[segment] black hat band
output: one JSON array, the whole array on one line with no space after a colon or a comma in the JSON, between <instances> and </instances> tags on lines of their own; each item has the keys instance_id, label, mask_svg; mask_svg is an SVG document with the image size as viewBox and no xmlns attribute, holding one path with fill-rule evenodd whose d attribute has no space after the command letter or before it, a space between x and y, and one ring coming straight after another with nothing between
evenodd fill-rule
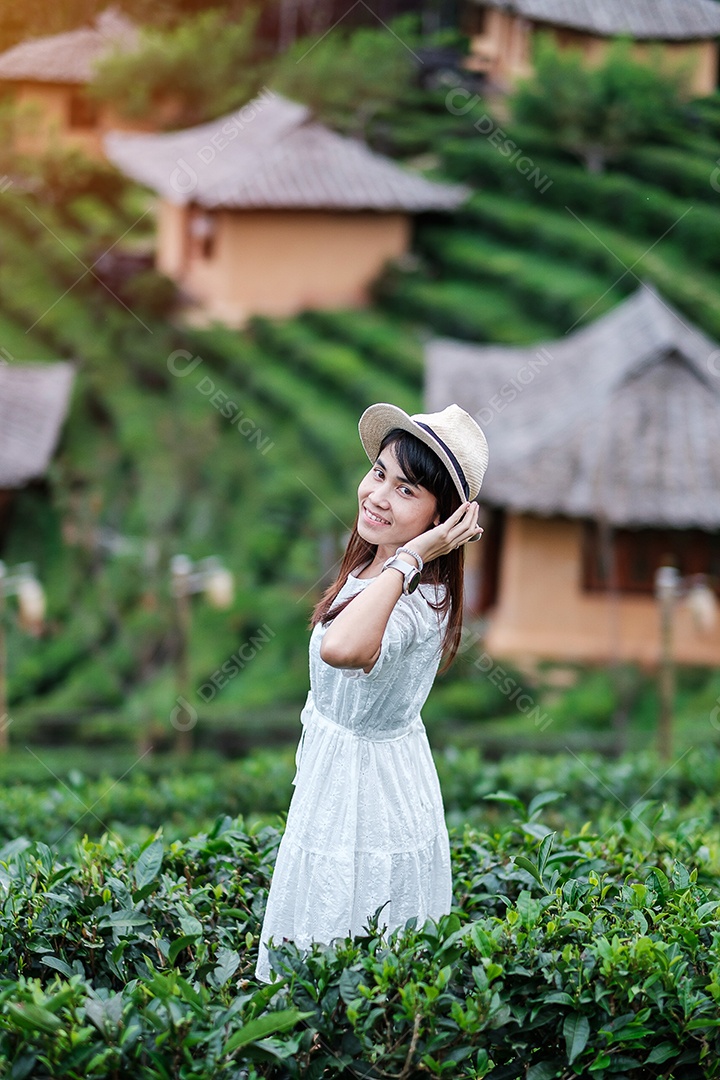
<instances>
[{"instance_id":1,"label":"black hat band","mask_svg":"<svg viewBox=\"0 0 720 1080\"><path fill-rule=\"evenodd\" d=\"M446 444L429 425L415 419L412 421L422 428L436 440L449 457L455 468L461 483L466 499L469 499L469 486L462 468L457 458Z\"/></svg>"}]
</instances>

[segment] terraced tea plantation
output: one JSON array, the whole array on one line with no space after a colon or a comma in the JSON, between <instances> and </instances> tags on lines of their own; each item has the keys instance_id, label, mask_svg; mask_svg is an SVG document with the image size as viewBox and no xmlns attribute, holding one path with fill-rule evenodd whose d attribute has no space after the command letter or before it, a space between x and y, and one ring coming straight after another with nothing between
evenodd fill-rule
<instances>
[{"instance_id":1,"label":"terraced tea plantation","mask_svg":"<svg viewBox=\"0 0 720 1080\"><path fill-rule=\"evenodd\" d=\"M259 730L284 738L307 686L307 619L312 604L331 575L356 512L356 485L366 465L356 432L357 416L372 401L392 400L411 412L422 408L422 341L429 333L518 344L541 343L600 315L646 279L712 336L720 340L719 198L712 173L720 156L720 97L694 105L694 129L678 134L679 145L638 147L604 176L591 175L526 129L511 132L551 185L539 190L473 127L483 103L463 117L449 114L443 93L422 96L417 111L384 118L383 143L400 154L432 153L438 176L470 183L477 193L455 214L429 216L417 224L414 260L388 271L377 284L375 304L367 311L311 313L283 321L256 319L247 331L181 329L166 318L163 291L150 273L109 290L98 280L97 258L125 232L121 247L149 241L152 227L145 198L132 190L122 200L86 196L58 209L10 187L0 204L0 342L9 360L73 358L78 366L73 408L52 473L52 514L43 490L21 492L5 559L35 561L49 596L50 633L36 640L10 630L10 704L15 740L58 741L68 737L118 745L170 745L169 714L175 703L173 614L168 577L169 555L219 553L236 575L239 589L230 615L195 601L190 655L192 687L199 687L234 650L265 628L266 641L236 678L208 701L195 698L209 742L220 736L236 751ZM139 558L110 558L88 546L87 537L98 524L162 544L159 570L144 569Z\"/></svg>"}]
</instances>

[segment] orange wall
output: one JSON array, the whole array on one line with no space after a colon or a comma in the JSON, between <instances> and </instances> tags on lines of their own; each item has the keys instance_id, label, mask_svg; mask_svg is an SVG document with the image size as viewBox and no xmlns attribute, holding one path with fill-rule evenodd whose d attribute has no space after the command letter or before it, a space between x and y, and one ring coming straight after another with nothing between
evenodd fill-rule
<instances>
[{"instance_id":1,"label":"orange wall","mask_svg":"<svg viewBox=\"0 0 720 1080\"><path fill-rule=\"evenodd\" d=\"M485 33L471 37L468 67L486 71L492 80L502 88L509 89L516 80L531 74L532 37L537 31L550 32L559 46L581 48L592 63L601 62L611 42L607 39L575 30L535 23L518 16L493 9L486 9ZM678 64L689 63L692 74L690 90L694 94L699 96L712 94L717 87L718 48L714 40L683 42L660 42L660 46L670 68ZM651 60L653 48L659 43L636 42L633 47L633 54L639 59Z\"/></svg>"},{"instance_id":2,"label":"orange wall","mask_svg":"<svg viewBox=\"0 0 720 1080\"><path fill-rule=\"evenodd\" d=\"M157 261L158 268L176 280L201 307L208 318L239 326L253 313L287 317L305 308L320 308L364 305L368 299L368 288L387 260L401 255L409 247L411 226L408 214L346 213L315 211L218 211L215 249L211 258L188 254L186 235L187 210L162 202L160 206Z\"/></svg>"},{"instance_id":3,"label":"orange wall","mask_svg":"<svg viewBox=\"0 0 720 1080\"><path fill-rule=\"evenodd\" d=\"M187 211L185 207L172 204L165 200L159 200L157 211L156 266L160 271L181 284L186 256Z\"/></svg>"},{"instance_id":4,"label":"orange wall","mask_svg":"<svg viewBox=\"0 0 720 1080\"><path fill-rule=\"evenodd\" d=\"M129 123L117 115L110 106L100 106L96 126L71 128L68 121L71 95L80 88L65 84L51 84L27 82L10 85L11 93L18 110L18 120L15 127L14 148L18 153L27 154L40 153L55 145L77 148L96 158L103 157L102 136L109 129L134 130L152 130L152 125L145 123Z\"/></svg>"},{"instance_id":5,"label":"orange wall","mask_svg":"<svg viewBox=\"0 0 720 1080\"><path fill-rule=\"evenodd\" d=\"M491 80L503 89L509 89L514 80L531 74L530 55L530 32L532 25L529 21L495 9L485 9L485 29L483 34L470 36L470 53L466 66L473 70L485 71Z\"/></svg>"},{"instance_id":6,"label":"orange wall","mask_svg":"<svg viewBox=\"0 0 720 1080\"><path fill-rule=\"evenodd\" d=\"M658 662L660 651L658 602L652 597L622 594L616 601L606 594L581 592L581 523L558 518L548 519L508 513L500 570L499 602L489 614L489 631L484 644L492 656L520 659L556 659L606 663L614 659L633 661L652 667ZM680 663L720 665L720 617L710 634L697 629L686 606L680 601L675 607L673 654Z\"/></svg>"}]
</instances>

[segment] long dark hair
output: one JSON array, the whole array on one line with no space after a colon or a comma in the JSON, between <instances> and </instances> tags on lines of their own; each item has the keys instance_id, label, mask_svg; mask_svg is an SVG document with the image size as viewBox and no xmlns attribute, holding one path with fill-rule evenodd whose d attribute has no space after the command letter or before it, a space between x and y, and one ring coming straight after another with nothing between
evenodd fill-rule
<instances>
[{"instance_id":1,"label":"long dark hair","mask_svg":"<svg viewBox=\"0 0 720 1080\"><path fill-rule=\"evenodd\" d=\"M461 498L443 462L427 445L411 433L399 428L394 428L386 434L381 443L378 454L391 443L404 475L414 483L421 484L435 496L440 520L445 521L461 503ZM447 586L439 603L427 602L442 617L449 610L449 617L442 643L443 664L439 671L441 675L452 663L459 645L462 627L464 584L464 545L444 555L435 558L424 566L421 577L421 583ZM312 612L309 629L320 622L324 624L330 621L351 602L355 594L334 607L334 602L351 573L374 558L377 547L361 537L357 530L357 514L335 582L328 587Z\"/></svg>"}]
</instances>

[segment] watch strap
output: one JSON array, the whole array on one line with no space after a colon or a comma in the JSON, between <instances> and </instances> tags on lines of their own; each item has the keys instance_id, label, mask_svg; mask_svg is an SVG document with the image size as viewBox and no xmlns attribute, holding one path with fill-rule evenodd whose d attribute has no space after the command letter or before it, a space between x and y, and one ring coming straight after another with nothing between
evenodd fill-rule
<instances>
[{"instance_id":1,"label":"watch strap","mask_svg":"<svg viewBox=\"0 0 720 1080\"><path fill-rule=\"evenodd\" d=\"M401 552L405 552L412 556L416 561L418 570L422 572L424 565L422 557L414 550L406 546L401 546L396 549L395 555L397 555Z\"/></svg>"},{"instance_id":2,"label":"watch strap","mask_svg":"<svg viewBox=\"0 0 720 1080\"><path fill-rule=\"evenodd\" d=\"M398 557L397 553L388 559L384 564L381 572L388 568L397 569L403 574L403 593L407 594L411 591L410 586L412 581L412 588L416 587L416 579L419 583L420 572L417 567L413 566L408 562Z\"/></svg>"}]
</instances>

